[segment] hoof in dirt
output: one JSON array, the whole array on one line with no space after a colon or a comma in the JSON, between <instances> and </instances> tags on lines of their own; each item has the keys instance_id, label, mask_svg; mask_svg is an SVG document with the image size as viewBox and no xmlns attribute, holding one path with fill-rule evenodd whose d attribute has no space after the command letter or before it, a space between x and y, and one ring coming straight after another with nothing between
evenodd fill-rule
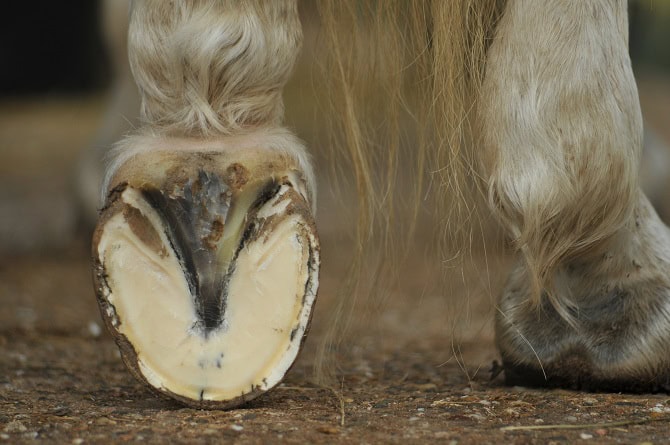
<instances>
[{"instance_id":1,"label":"hoof in dirt","mask_svg":"<svg viewBox=\"0 0 670 445\"><path fill-rule=\"evenodd\" d=\"M501 310L505 315L498 315L496 323L496 340L503 362L497 371L504 371L505 383L512 386L558 388L598 392L618 392L643 393L668 392L670 388L670 366L668 356L665 352L670 334L664 314L649 309L662 306L669 293L657 287L656 283L644 284L638 282L630 290L616 289L589 298L577 309L571 309L576 324L572 325L560 316L546 300L539 308L530 308L522 302L522 294L509 289L503 295Z\"/></svg>"},{"instance_id":2,"label":"hoof in dirt","mask_svg":"<svg viewBox=\"0 0 670 445\"><path fill-rule=\"evenodd\" d=\"M93 238L94 281L102 316L120 348L124 362L135 376L157 390L191 406L205 408L231 408L254 398L278 384L294 362L307 332L318 285L319 245L305 181L299 167L287 156L257 149L247 151L217 152L170 151L135 156L117 170Z\"/></svg>"},{"instance_id":3,"label":"hoof in dirt","mask_svg":"<svg viewBox=\"0 0 670 445\"><path fill-rule=\"evenodd\" d=\"M560 314L545 294L538 305L529 304L529 286L521 260L513 270L499 302L496 320L496 342L502 358L506 381L509 385L555 387L592 391L639 392L670 392L670 247L670 231L660 220L646 198L641 196L632 221L597 254L567 262L554 279L555 288L563 292L564 307L571 320Z\"/></svg>"}]
</instances>

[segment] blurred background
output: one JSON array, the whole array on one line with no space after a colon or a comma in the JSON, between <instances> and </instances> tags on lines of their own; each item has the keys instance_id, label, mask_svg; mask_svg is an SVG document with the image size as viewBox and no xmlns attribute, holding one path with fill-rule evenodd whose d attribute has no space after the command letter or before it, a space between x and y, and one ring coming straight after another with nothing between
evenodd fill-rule
<instances>
[{"instance_id":1,"label":"blurred background","mask_svg":"<svg viewBox=\"0 0 670 445\"><path fill-rule=\"evenodd\" d=\"M71 335L89 338L103 337L89 273L89 240L93 210L90 203L95 199L95 177L87 177L112 142L136 123L137 102L121 100L124 91L134 88L115 75L124 71L123 35L117 35L127 13L123 1L70 0L66 2L37 0L28 2L10 2L3 6L0 30L0 256L0 334L11 337L32 333L39 335ZM327 320L329 303L337 294L338 285L350 261L352 213L345 200L331 185L329 159L320 152L322 127L313 79L317 72L310 60L318 42L318 23L312 3L303 1L301 13L305 30L305 45L295 76L286 90L287 125L306 141L314 156L320 179L318 224L323 244L322 287L314 325L318 335L320 320ZM648 144L656 146L643 167L647 184L662 215L670 216L670 153L666 148L670 141L670 2L658 0L631 1L631 51L645 119L648 125ZM409 265L397 289L391 289L377 312L380 327L368 328L358 343L382 341L396 350L410 344L416 350L432 351L431 364L446 363L455 356L454 337L445 331L447 307L434 286L436 269L429 258L419 253L408 260ZM467 314L474 319L483 314L485 321L457 335L465 342L487 345L469 350L473 361L482 363L495 357L486 310Z\"/></svg>"}]
</instances>

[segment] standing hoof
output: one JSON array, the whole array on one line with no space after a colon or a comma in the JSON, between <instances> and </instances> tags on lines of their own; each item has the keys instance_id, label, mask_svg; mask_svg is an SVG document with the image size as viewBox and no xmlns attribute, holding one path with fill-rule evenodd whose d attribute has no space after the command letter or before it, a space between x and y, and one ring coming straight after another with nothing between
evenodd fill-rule
<instances>
[{"instance_id":1,"label":"standing hoof","mask_svg":"<svg viewBox=\"0 0 670 445\"><path fill-rule=\"evenodd\" d=\"M278 385L294 362L307 333L318 286L319 243L311 210L309 184L296 160L281 152L253 148L242 150L170 150L139 153L116 169L93 239L94 283L102 315L120 349L124 361L133 374L151 387L190 406L202 408L232 408L252 399Z\"/></svg>"},{"instance_id":2,"label":"standing hoof","mask_svg":"<svg viewBox=\"0 0 670 445\"><path fill-rule=\"evenodd\" d=\"M612 241L605 253L565 264L555 278L555 285L571 321L560 315L545 294L537 307L529 303L530 288L521 261L512 273L500 300L496 322L496 342L503 360L506 381L509 385L556 387L593 391L638 392L670 392L670 255L670 231L660 220L646 199L642 195L633 220Z\"/></svg>"}]
</instances>

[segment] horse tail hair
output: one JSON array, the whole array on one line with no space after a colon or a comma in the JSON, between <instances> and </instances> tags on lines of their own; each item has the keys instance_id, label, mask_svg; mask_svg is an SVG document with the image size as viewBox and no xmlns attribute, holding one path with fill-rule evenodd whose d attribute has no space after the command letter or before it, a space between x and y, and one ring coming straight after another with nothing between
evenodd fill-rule
<instances>
[{"instance_id":1,"label":"horse tail hair","mask_svg":"<svg viewBox=\"0 0 670 445\"><path fill-rule=\"evenodd\" d=\"M376 284L390 282L373 273L369 281L377 283L364 290L360 288L360 278L368 278L370 251L383 259L375 266L378 273L390 259L401 257L411 246L417 218L426 202L428 189L432 199L428 205L439 230L436 244L444 262L453 257L466 258L467 250L460 247L472 245L472 231L481 227L475 221L480 215L475 202L484 202L484 187L479 179L477 162L476 103L484 75L486 52L505 2L486 0L436 0L432 1L372 0L364 2L333 0L323 0L318 3L323 42L326 48L320 61L323 71L325 102L324 112L329 118L332 153L339 165L338 172L351 172L357 197L357 220L349 282L344 286L320 358L324 360L333 344L342 338L352 316L358 312L360 294L368 298L378 291ZM397 191L412 189L405 208L397 209ZM400 227L396 215L413 215L408 225ZM361 267L367 268L366 275L361 274ZM400 181L410 176L410 183ZM324 365L316 369L329 369Z\"/></svg>"}]
</instances>

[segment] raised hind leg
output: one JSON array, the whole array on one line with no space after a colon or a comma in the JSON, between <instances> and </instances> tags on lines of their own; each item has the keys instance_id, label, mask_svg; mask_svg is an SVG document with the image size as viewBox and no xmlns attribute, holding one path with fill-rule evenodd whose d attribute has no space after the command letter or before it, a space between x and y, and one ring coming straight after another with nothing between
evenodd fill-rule
<instances>
[{"instance_id":1,"label":"raised hind leg","mask_svg":"<svg viewBox=\"0 0 670 445\"><path fill-rule=\"evenodd\" d=\"M627 2L623 0L567 1L509 0L489 52L480 108L486 151L484 160L492 208L507 229L519 257L500 298L496 322L497 344L503 359L507 382L519 385L554 385L580 388L653 391L670 388L670 235L639 187L638 170L642 138L642 120L628 52Z\"/></svg>"},{"instance_id":2,"label":"raised hind leg","mask_svg":"<svg viewBox=\"0 0 670 445\"><path fill-rule=\"evenodd\" d=\"M318 284L319 246L313 219L315 183L304 146L281 125L283 110L281 94L300 48L301 32L295 0L242 2L214 0L136 0L132 10L128 43L131 66L141 94L143 127L117 145L105 184L106 203L100 215L93 242L94 278L102 315L121 350L123 359L134 375L160 392L197 407L231 407L251 399L279 383L295 359L307 330Z\"/></svg>"}]
</instances>

